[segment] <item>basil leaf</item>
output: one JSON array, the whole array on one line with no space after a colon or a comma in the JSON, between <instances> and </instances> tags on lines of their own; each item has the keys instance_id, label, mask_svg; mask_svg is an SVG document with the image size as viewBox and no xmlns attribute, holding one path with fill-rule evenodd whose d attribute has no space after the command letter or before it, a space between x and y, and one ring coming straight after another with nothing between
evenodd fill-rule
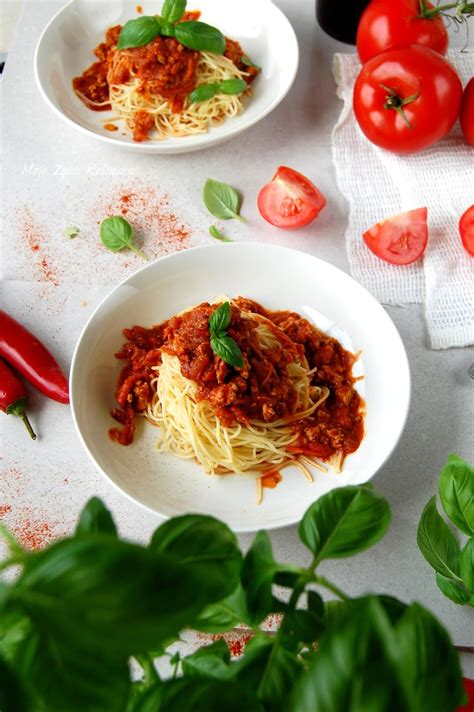
<instances>
[{"instance_id":1,"label":"basil leaf","mask_svg":"<svg viewBox=\"0 0 474 712\"><path fill-rule=\"evenodd\" d=\"M132 243L132 227L122 216L112 216L103 220L100 227L100 238L103 244L111 251L119 251L126 247L130 247Z\"/></svg>"},{"instance_id":2,"label":"basil leaf","mask_svg":"<svg viewBox=\"0 0 474 712\"><path fill-rule=\"evenodd\" d=\"M239 214L240 210L241 200L239 193L231 186L211 179L207 179L204 186L203 197L205 205L211 214L220 219L242 219Z\"/></svg>"},{"instance_id":3,"label":"basil leaf","mask_svg":"<svg viewBox=\"0 0 474 712\"><path fill-rule=\"evenodd\" d=\"M193 515L186 515L171 519L160 526L155 532L150 543L150 550L159 554L166 554L175 562L187 567L195 567L199 572L199 576L207 581L208 592L215 589L217 596L212 596L213 600L218 600L232 593L239 581L242 558L235 535L225 524L209 516Z\"/></svg>"},{"instance_id":4,"label":"basil leaf","mask_svg":"<svg viewBox=\"0 0 474 712\"><path fill-rule=\"evenodd\" d=\"M232 240L221 233L216 226L212 225L209 228L209 232L212 237L222 242L232 242Z\"/></svg>"},{"instance_id":5,"label":"basil leaf","mask_svg":"<svg viewBox=\"0 0 474 712\"><path fill-rule=\"evenodd\" d=\"M425 507L421 517L417 532L417 542L421 552L430 565L441 575L459 580L460 562L460 547L453 534L436 509L436 496L433 496Z\"/></svg>"},{"instance_id":6,"label":"basil leaf","mask_svg":"<svg viewBox=\"0 0 474 712\"><path fill-rule=\"evenodd\" d=\"M307 596L307 609L290 609L285 614L284 642L287 647L290 645L295 650L299 650L299 644L304 643L310 645L316 642L326 626L324 602L320 595L314 591L308 591Z\"/></svg>"},{"instance_id":7,"label":"basil leaf","mask_svg":"<svg viewBox=\"0 0 474 712\"><path fill-rule=\"evenodd\" d=\"M326 559L347 557L363 551L378 542L387 531L391 518L390 509L386 500L375 492L370 485L339 488L324 495L311 505L304 515L299 528L300 538L314 554L316 562Z\"/></svg>"},{"instance_id":8,"label":"basil leaf","mask_svg":"<svg viewBox=\"0 0 474 712\"><path fill-rule=\"evenodd\" d=\"M235 367L244 367L244 362L241 350L235 340L227 335L223 334L219 334L215 336L211 336L211 348L216 355L228 364Z\"/></svg>"},{"instance_id":9,"label":"basil leaf","mask_svg":"<svg viewBox=\"0 0 474 712\"><path fill-rule=\"evenodd\" d=\"M463 696L462 675L458 655L453 647L448 633L433 615L419 604L415 603L408 607L395 625L396 659L401 675L410 697L410 709L414 712L443 712L454 709L462 702Z\"/></svg>"},{"instance_id":10,"label":"basil leaf","mask_svg":"<svg viewBox=\"0 0 474 712\"><path fill-rule=\"evenodd\" d=\"M218 85L214 83L210 83L206 84L203 84L199 86L190 93L188 98L191 103L197 103L209 100L213 98L218 92Z\"/></svg>"},{"instance_id":11,"label":"basil leaf","mask_svg":"<svg viewBox=\"0 0 474 712\"><path fill-rule=\"evenodd\" d=\"M464 547L461 553L460 565L462 581L467 589L474 595L474 538L471 538Z\"/></svg>"},{"instance_id":12,"label":"basil leaf","mask_svg":"<svg viewBox=\"0 0 474 712\"><path fill-rule=\"evenodd\" d=\"M188 21L177 24L175 28L175 38L182 44L190 49L218 54L220 55L224 54L226 46L226 41L224 36L218 29L207 24L197 21Z\"/></svg>"},{"instance_id":13,"label":"basil leaf","mask_svg":"<svg viewBox=\"0 0 474 712\"><path fill-rule=\"evenodd\" d=\"M0 689L0 709L4 712L27 712L31 707L28 702L27 687L23 685L15 671L8 665L1 654L0 654L0 678L1 682Z\"/></svg>"},{"instance_id":14,"label":"basil leaf","mask_svg":"<svg viewBox=\"0 0 474 712\"><path fill-rule=\"evenodd\" d=\"M91 534L108 534L117 537L117 530L112 516L110 512L98 497L91 498L82 511L75 531L75 536L79 536Z\"/></svg>"},{"instance_id":15,"label":"basil leaf","mask_svg":"<svg viewBox=\"0 0 474 712\"><path fill-rule=\"evenodd\" d=\"M248 610L253 619L255 625L259 624L273 609L272 582L279 567L273 556L271 541L266 531L262 530L257 532L253 542L244 559L241 577L244 588Z\"/></svg>"},{"instance_id":16,"label":"basil leaf","mask_svg":"<svg viewBox=\"0 0 474 712\"><path fill-rule=\"evenodd\" d=\"M441 473L439 483L439 494L444 511L449 518L465 535L474 536L474 469L465 461L456 455L449 455L447 463Z\"/></svg>"},{"instance_id":17,"label":"basil leaf","mask_svg":"<svg viewBox=\"0 0 474 712\"><path fill-rule=\"evenodd\" d=\"M160 686L159 707L153 704L143 706L143 711L176 712L219 712L223 709L227 712L262 712L262 707L256 696L256 691L243 683L232 680L217 680L193 677L181 677L183 678L167 680Z\"/></svg>"},{"instance_id":18,"label":"basil leaf","mask_svg":"<svg viewBox=\"0 0 474 712\"><path fill-rule=\"evenodd\" d=\"M218 86L218 90L223 93L227 95L231 95L238 94L244 91L248 88L248 84L242 79L230 79L219 82Z\"/></svg>"},{"instance_id":19,"label":"basil leaf","mask_svg":"<svg viewBox=\"0 0 474 712\"><path fill-rule=\"evenodd\" d=\"M119 50L146 45L161 33L161 24L159 20L156 16L143 16L128 21L122 28L118 39L117 48Z\"/></svg>"},{"instance_id":20,"label":"basil leaf","mask_svg":"<svg viewBox=\"0 0 474 712\"><path fill-rule=\"evenodd\" d=\"M241 59L241 62L243 65L255 68L261 71L261 67L255 64L248 56L244 54Z\"/></svg>"},{"instance_id":21,"label":"basil leaf","mask_svg":"<svg viewBox=\"0 0 474 712\"><path fill-rule=\"evenodd\" d=\"M229 301L225 301L216 308L209 318L209 328L212 336L217 336L221 332L225 331L230 324L231 316L231 306Z\"/></svg>"},{"instance_id":22,"label":"basil leaf","mask_svg":"<svg viewBox=\"0 0 474 712\"><path fill-rule=\"evenodd\" d=\"M204 609L199 616L193 623L193 628L200 631L214 633L224 632L230 630L239 624L251 622L246 605L245 594L240 582L232 594L217 603L211 604Z\"/></svg>"},{"instance_id":23,"label":"basil leaf","mask_svg":"<svg viewBox=\"0 0 474 712\"><path fill-rule=\"evenodd\" d=\"M346 613L336 620L326 632L322 634L318 642L318 654L311 658L308 669L296 684L292 694L292 703L287 707L301 712L378 712L413 712L399 672L394 662L394 636L384 609L375 596L351 602Z\"/></svg>"},{"instance_id":24,"label":"basil leaf","mask_svg":"<svg viewBox=\"0 0 474 712\"><path fill-rule=\"evenodd\" d=\"M112 216L103 220L100 227L100 238L105 247L111 251L116 252L125 248L129 248L144 260L148 260L145 254L134 245L132 239L132 227L122 216Z\"/></svg>"},{"instance_id":25,"label":"basil leaf","mask_svg":"<svg viewBox=\"0 0 474 712\"><path fill-rule=\"evenodd\" d=\"M71 227L65 228L63 232L65 236L69 239L73 239L74 238L80 233L80 229L78 227L72 226Z\"/></svg>"},{"instance_id":26,"label":"basil leaf","mask_svg":"<svg viewBox=\"0 0 474 712\"><path fill-rule=\"evenodd\" d=\"M182 663L183 675L190 677L203 677L209 679L225 680L230 678L231 672L229 667L230 659L230 652L224 640L220 639L212 644L201 648L192 654L183 658Z\"/></svg>"},{"instance_id":27,"label":"basil leaf","mask_svg":"<svg viewBox=\"0 0 474 712\"><path fill-rule=\"evenodd\" d=\"M162 7L161 16L166 20L171 23L175 23L179 21L183 15L187 4L187 0L165 0Z\"/></svg>"},{"instance_id":28,"label":"basil leaf","mask_svg":"<svg viewBox=\"0 0 474 712\"><path fill-rule=\"evenodd\" d=\"M459 582L436 573L436 582L441 592L448 598L457 604L463 605L469 603L472 597L473 601L470 605L474 605L474 597L466 589L463 584Z\"/></svg>"}]
</instances>

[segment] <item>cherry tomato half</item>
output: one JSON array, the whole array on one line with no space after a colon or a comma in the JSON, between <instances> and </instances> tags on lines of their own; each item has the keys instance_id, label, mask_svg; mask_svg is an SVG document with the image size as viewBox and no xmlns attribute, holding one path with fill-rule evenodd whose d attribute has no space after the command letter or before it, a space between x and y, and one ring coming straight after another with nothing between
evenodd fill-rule
<instances>
[{"instance_id":1,"label":"cherry tomato half","mask_svg":"<svg viewBox=\"0 0 474 712\"><path fill-rule=\"evenodd\" d=\"M426 46L439 53L444 55L448 48L448 34L441 16L437 14L423 17L419 0L373 0L366 8L361 17L358 27L356 40L358 53L362 63L390 48L412 43ZM425 14L435 7L430 3L426 2Z\"/></svg>"},{"instance_id":2,"label":"cherry tomato half","mask_svg":"<svg viewBox=\"0 0 474 712\"><path fill-rule=\"evenodd\" d=\"M408 45L386 51L369 60L362 68L355 82L353 98L354 113L362 131L371 142L383 148L399 153L415 152L430 146L448 133L458 117L462 95L461 81L451 64L436 52L420 45Z\"/></svg>"},{"instance_id":3,"label":"cherry tomato half","mask_svg":"<svg viewBox=\"0 0 474 712\"><path fill-rule=\"evenodd\" d=\"M464 212L460 219L459 226L459 230L462 242L465 249L471 256L474 256L474 205L472 205Z\"/></svg>"},{"instance_id":4,"label":"cherry tomato half","mask_svg":"<svg viewBox=\"0 0 474 712\"><path fill-rule=\"evenodd\" d=\"M465 87L462 99L460 115L460 122L463 133L467 143L472 146L474 146L474 78L473 76Z\"/></svg>"},{"instance_id":5,"label":"cherry tomato half","mask_svg":"<svg viewBox=\"0 0 474 712\"><path fill-rule=\"evenodd\" d=\"M258 208L263 218L276 227L289 229L302 227L312 222L326 205L326 199L316 186L303 175L288 167L280 166L272 180L263 187L258 196Z\"/></svg>"},{"instance_id":6,"label":"cherry tomato half","mask_svg":"<svg viewBox=\"0 0 474 712\"><path fill-rule=\"evenodd\" d=\"M425 207L398 214L380 222L364 233L363 238L368 248L378 257L393 264L402 265L410 264L421 257L426 247L428 238L427 215L427 208Z\"/></svg>"}]
</instances>

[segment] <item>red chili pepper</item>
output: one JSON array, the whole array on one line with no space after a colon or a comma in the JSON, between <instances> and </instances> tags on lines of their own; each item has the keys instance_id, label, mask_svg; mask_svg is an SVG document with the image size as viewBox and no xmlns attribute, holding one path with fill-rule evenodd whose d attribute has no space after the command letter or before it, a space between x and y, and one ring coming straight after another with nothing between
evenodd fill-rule
<instances>
[{"instance_id":1,"label":"red chili pepper","mask_svg":"<svg viewBox=\"0 0 474 712\"><path fill-rule=\"evenodd\" d=\"M12 414L18 416L23 422L30 436L33 440L37 437L29 421L25 410L28 398L28 393L24 385L3 360L0 359L0 410L8 414Z\"/></svg>"},{"instance_id":2,"label":"red chili pepper","mask_svg":"<svg viewBox=\"0 0 474 712\"><path fill-rule=\"evenodd\" d=\"M61 403L69 404L69 395L68 382L55 359L42 343L30 332L17 321L2 310L0 310L0 355L4 358L35 387L50 398Z\"/></svg>"}]
</instances>

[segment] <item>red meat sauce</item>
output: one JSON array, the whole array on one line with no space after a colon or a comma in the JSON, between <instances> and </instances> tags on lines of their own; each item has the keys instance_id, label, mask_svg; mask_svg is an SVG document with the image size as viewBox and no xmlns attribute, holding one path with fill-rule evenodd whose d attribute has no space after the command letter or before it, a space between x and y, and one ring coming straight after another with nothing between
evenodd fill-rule
<instances>
[{"instance_id":1,"label":"red meat sauce","mask_svg":"<svg viewBox=\"0 0 474 712\"><path fill-rule=\"evenodd\" d=\"M120 50L116 48L122 25L116 25L106 31L105 41L95 48L94 53L98 59L79 77L73 79L73 89L88 108L97 111L111 110L111 106L108 102L110 85L125 84L134 76L141 81L137 90L145 96L158 95L168 100L173 113L182 112L184 99L193 91L197 82L197 68L201 54L184 46L172 37L157 36L146 45ZM242 59L244 55L239 43L226 38L226 49L224 54L242 71L247 72L247 80L249 84L259 72L258 68L244 63ZM134 140L140 142L147 139L154 124L153 115L144 110L136 112L134 126ZM181 22L199 19L200 11L184 13Z\"/></svg>"},{"instance_id":2,"label":"red meat sauce","mask_svg":"<svg viewBox=\"0 0 474 712\"><path fill-rule=\"evenodd\" d=\"M210 344L208 318L218 306L205 303L152 328L137 326L123 331L127 341L116 357L127 362L120 375L115 397L120 407L113 410L112 415L123 427L109 430L110 438L126 446L133 441L136 415L145 411L153 396L150 380L157 376L152 367L161 363L161 354L165 352L179 358L182 374L197 384L196 399L207 400L223 425L228 427L235 423L248 424L251 419L269 423L294 414L297 408L297 396L288 374L287 365L305 356L310 369L317 368L310 385L329 387L330 394L312 416L292 424L299 436L291 450L296 456L303 454L325 460L337 452L347 455L357 449L363 437L363 401L355 389L352 367L356 357L345 350L338 341L321 332L298 314L287 311L268 311L253 301L240 297L232 302L230 323L227 333L238 343L244 359L244 366L238 369L228 365L213 353ZM262 316L283 348L263 349L257 331L259 320L245 317L246 312ZM265 486L272 488L278 484L280 474L272 472Z\"/></svg>"}]
</instances>

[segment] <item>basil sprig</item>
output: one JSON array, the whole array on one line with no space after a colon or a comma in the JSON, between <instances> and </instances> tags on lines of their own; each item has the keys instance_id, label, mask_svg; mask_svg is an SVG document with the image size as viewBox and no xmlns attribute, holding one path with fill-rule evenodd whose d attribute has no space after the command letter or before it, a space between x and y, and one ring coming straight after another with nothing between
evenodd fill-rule
<instances>
[{"instance_id":1,"label":"basil sprig","mask_svg":"<svg viewBox=\"0 0 474 712\"><path fill-rule=\"evenodd\" d=\"M183 22L179 22L184 13L186 5L186 0L165 0L162 10L162 16L142 16L128 21L121 30L117 45L118 50L137 47L145 45L152 41L155 37L162 35L175 37L181 44L193 50L210 52L216 54L225 54L226 42L224 35L218 29L207 24L194 20Z\"/></svg>"},{"instance_id":2,"label":"basil sprig","mask_svg":"<svg viewBox=\"0 0 474 712\"><path fill-rule=\"evenodd\" d=\"M209 319L210 342L213 352L226 363L232 366L243 367L244 363L242 353L238 345L232 337L228 336L227 329L230 323L231 315L231 308L229 302L223 302L212 314Z\"/></svg>"},{"instance_id":3,"label":"basil sprig","mask_svg":"<svg viewBox=\"0 0 474 712\"><path fill-rule=\"evenodd\" d=\"M244 220L240 215L241 198L238 192L232 186L211 179L207 179L204 186L203 195L204 203L210 213L219 219L236 219L242 221Z\"/></svg>"},{"instance_id":4,"label":"basil sprig","mask_svg":"<svg viewBox=\"0 0 474 712\"><path fill-rule=\"evenodd\" d=\"M189 101L192 103L199 103L210 99L220 93L222 94L231 95L239 94L246 90L248 86L246 82L242 79L230 79L215 83L209 83L198 86L189 96Z\"/></svg>"},{"instance_id":5,"label":"basil sprig","mask_svg":"<svg viewBox=\"0 0 474 712\"><path fill-rule=\"evenodd\" d=\"M144 260L148 260L147 256L133 244L133 231L131 225L122 216L112 216L103 220L100 227L100 238L105 247L113 252L118 252L125 248L132 250L136 254Z\"/></svg>"}]
</instances>

